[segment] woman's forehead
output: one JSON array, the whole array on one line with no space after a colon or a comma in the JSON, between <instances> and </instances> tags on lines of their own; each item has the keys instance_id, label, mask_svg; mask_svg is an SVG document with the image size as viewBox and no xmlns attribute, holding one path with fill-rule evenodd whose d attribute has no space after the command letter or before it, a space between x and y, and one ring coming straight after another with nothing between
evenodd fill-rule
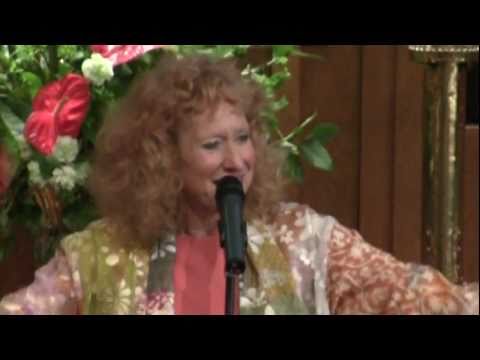
<instances>
[{"instance_id":1,"label":"woman's forehead","mask_svg":"<svg viewBox=\"0 0 480 360\"><path fill-rule=\"evenodd\" d=\"M216 127L243 126L248 126L247 120L242 110L238 107L226 102L222 102L217 105L208 109L201 113L192 117L189 122L191 127L196 128L201 131Z\"/></svg>"}]
</instances>

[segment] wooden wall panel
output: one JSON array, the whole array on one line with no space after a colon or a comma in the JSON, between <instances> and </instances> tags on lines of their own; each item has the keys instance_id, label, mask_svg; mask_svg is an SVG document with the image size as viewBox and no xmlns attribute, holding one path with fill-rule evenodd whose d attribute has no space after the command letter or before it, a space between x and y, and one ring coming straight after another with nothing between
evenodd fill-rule
<instances>
[{"instance_id":1,"label":"wooden wall panel","mask_svg":"<svg viewBox=\"0 0 480 360\"><path fill-rule=\"evenodd\" d=\"M340 133L328 147L335 161L336 167L332 173L327 173L310 168L306 169L306 178L302 188L300 199L314 207L317 211L335 216L338 220L347 226L358 228L359 173L360 153L360 121L361 113L360 109L361 77L361 46L314 46L305 48L309 51L314 51L325 56L326 62L320 62L313 59L304 59L302 63L301 84L302 117L305 118L316 112L318 121L333 122L340 127Z\"/></svg>"},{"instance_id":2,"label":"wooden wall panel","mask_svg":"<svg viewBox=\"0 0 480 360\"><path fill-rule=\"evenodd\" d=\"M463 194L464 210L463 227L464 231L462 249L463 271L463 277L465 281L479 281L479 186L479 125L468 125L465 130L465 138L464 142L465 150L465 159L464 163L465 169L463 179Z\"/></svg>"},{"instance_id":3,"label":"wooden wall panel","mask_svg":"<svg viewBox=\"0 0 480 360\"><path fill-rule=\"evenodd\" d=\"M390 46L366 46L363 50L362 75L362 101L361 144L359 211L359 229L362 234L369 242L378 247L390 250L392 237L393 216L391 204L393 195L393 132L395 113L395 83L396 69L395 65L396 49Z\"/></svg>"},{"instance_id":4,"label":"wooden wall panel","mask_svg":"<svg viewBox=\"0 0 480 360\"><path fill-rule=\"evenodd\" d=\"M423 140L423 87L424 67L413 62L410 58L407 48L403 46L397 48L396 73L396 94L395 105L394 144L394 158L393 197L391 206L393 210L393 236L392 251L400 259L404 261L422 262L422 216Z\"/></svg>"}]
</instances>

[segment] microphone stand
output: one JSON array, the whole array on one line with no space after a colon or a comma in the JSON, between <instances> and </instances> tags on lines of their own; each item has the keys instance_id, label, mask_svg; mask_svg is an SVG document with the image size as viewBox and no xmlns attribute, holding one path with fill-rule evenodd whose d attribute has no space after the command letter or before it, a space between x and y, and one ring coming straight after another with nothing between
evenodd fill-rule
<instances>
[{"instance_id":1,"label":"microphone stand","mask_svg":"<svg viewBox=\"0 0 480 360\"><path fill-rule=\"evenodd\" d=\"M226 255L226 266L225 270L226 280L225 309L225 315L239 315L239 276L245 272L245 259L230 259L228 252ZM225 228L221 220L219 223L219 230L221 245L225 250ZM245 249L247 244L246 223L242 222L242 236Z\"/></svg>"},{"instance_id":2,"label":"microphone stand","mask_svg":"<svg viewBox=\"0 0 480 360\"><path fill-rule=\"evenodd\" d=\"M239 293L238 289L239 281L238 277L245 271L245 256L247 245L247 238L246 223L243 219L243 210L245 195L243 191L241 183L236 177L228 176L221 179L217 184L217 188L215 196L220 216L219 227L220 243L225 252L226 293L225 310L225 315L234 315L239 314Z\"/></svg>"},{"instance_id":3,"label":"microphone stand","mask_svg":"<svg viewBox=\"0 0 480 360\"><path fill-rule=\"evenodd\" d=\"M226 300L225 315L239 315L238 303L238 299L239 295L237 292L238 286L238 276L226 270Z\"/></svg>"}]
</instances>

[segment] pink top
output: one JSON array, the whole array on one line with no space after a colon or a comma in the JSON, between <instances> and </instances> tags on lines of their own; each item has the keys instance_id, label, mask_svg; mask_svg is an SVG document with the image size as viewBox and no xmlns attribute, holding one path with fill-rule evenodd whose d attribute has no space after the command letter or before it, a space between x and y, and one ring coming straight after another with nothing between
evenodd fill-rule
<instances>
[{"instance_id":1,"label":"pink top","mask_svg":"<svg viewBox=\"0 0 480 360\"><path fill-rule=\"evenodd\" d=\"M174 271L175 313L183 315L223 315L225 311L225 254L219 243L219 235L217 231L215 234L200 238L187 235L181 235L177 236L177 251Z\"/></svg>"}]
</instances>

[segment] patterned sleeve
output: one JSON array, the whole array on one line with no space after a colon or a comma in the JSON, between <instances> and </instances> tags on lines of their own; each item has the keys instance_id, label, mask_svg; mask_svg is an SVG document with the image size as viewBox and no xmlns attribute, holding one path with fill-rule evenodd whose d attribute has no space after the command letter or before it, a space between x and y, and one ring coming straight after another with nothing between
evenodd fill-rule
<instances>
[{"instance_id":1,"label":"patterned sleeve","mask_svg":"<svg viewBox=\"0 0 480 360\"><path fill-rule=\"evenodd\" d=\"M467 285L456 285L451 283L439 272L427 266L403 263L388 254L383 252L364 241L358 232L345 228L337 223L333 227L328 246L328 264L327 268L328 288L328 299L331 312L337 314L479 314L479 290L478 283Z\"/></svg>"},{"instance_id":2,"label":"patterned sleeve","mask_svg":"<svg viewBox=\"0 0 480 360\"><path fill-rule=\"evenodd\" d=\"M11 294L3 298L0 302L0 314L15 315L29 315L34 314L38 315L71 314L77 314L79 309L77 298L74 291L71 273L66 257L63 252L59 251L45 266L36 271L34 282L30 285Z\"/></svg>"}]
</instances>

